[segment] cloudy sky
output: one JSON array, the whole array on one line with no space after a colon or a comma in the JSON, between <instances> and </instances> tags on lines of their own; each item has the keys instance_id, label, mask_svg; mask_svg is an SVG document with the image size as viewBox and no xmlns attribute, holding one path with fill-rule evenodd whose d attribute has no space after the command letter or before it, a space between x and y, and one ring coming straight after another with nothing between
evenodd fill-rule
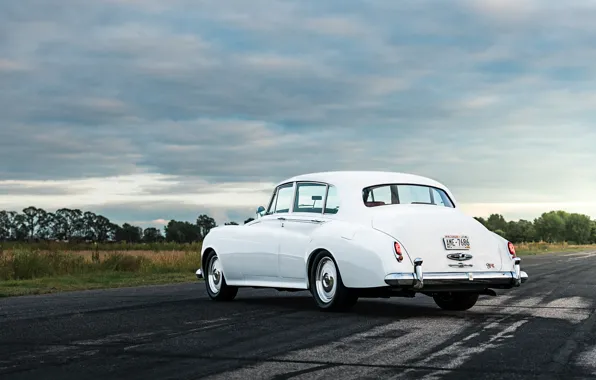
<instances>
[{"instance_id":1,"label":"cloudy sky","mask_svg":"<svg viewBox=\"0 0 596 380\"><path fill-rule=\"evenodd\" d=\"M274 182L304 172L344 169L372 169L409 172L429 176L449 186L467 214L481 216L500 211L508 218L533 218L553 208L596 215L596 42L596 3L590 1L518 0L439 1L413 0L331 1L65 0L22 0L0 2L0 209L21 210L30 204L52 211L61 207L76 207L101 213L117 223L126 221L145 226L160 224L162 219L195 220L199 213L208 213L220 223L252 217L257 206L266 203Z\"/></svg>"}]
</instances>

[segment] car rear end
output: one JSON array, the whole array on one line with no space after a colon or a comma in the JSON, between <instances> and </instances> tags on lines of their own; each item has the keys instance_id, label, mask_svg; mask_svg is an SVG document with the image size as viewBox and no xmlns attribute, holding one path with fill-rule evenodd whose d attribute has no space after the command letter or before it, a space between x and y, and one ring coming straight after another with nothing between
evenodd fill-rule
<instances>
[{"instance_id":1,"label":"car rear end","mask_svg":"<svg viewBox=\"0 0 596 380\"><path fill-rule=\"evenodd\" d=\"M368 210L372 227L394 238L395 242L393 249L398 262L409 261L408 269L385 274L385 283L391 286L419 291L479 291L490 288L499 289L506 289L518 286L527 280L528 275L520 269L520 260L515 254L515 249L512 244L489 230L473 218L465 214L455 207L445 190L433 186L395 184L375 186L364 193L364 202ZM377 190L385 190L385 194Z\"/></svg>"}]
</instances>

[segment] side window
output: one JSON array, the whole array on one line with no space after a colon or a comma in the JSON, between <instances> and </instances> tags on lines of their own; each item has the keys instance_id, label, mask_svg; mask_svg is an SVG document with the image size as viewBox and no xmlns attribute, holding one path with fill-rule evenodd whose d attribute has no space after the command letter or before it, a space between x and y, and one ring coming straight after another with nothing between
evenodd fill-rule
<instances>
[{"instance_id":1,"label":"side window","mask_svg":"<svg viewBox=\"0 0 596 380\"><path fill-rule=\"evenodd\" d=\"M411 185L398 185L398 190L400 202L402 204L421 203L432 204L430 196L430 188L425 186Z\"/></svg>"},{"instance_id":2,"label":"side window","mask_svg":"<svg viewBox=\"0 0 596 380\"><path fill-rule=\"evenodd\" d=\"M291 204L292 197L293 193L293 184L292 183L288 184L285 184L277 188L274 194L270 205L268 210L266 214L268 215L276 213L287 213Z\"/></svg>"},{"instance_id":3,"label":"side window","mask_svg":"<svg viewBox=\"0 0 596 380\"><path fill-rule=\"evenodd\" d=\"M380 186L369 188L364 189L363 194L363 201L367 207L374 207L378 206L394 204L398 203L398 198L397 194L395 190L395 186L388 185Z\"/></svg>"},{"instance_id":4,"label":"side window","mask_svg":"<svg viewBox=\"0 0 596 380\"><path fill-rule=\"evenodd\" d=\"M432 187L431 193L432 191L433 200L435 205L440 205L445 207L454 208L454 206L447 195L444 191L433 188Z\"/></svg>"},{"instance_id":5,"label":"side window","mask_svg":"<svg viewBox=\"0 0 596 380\"><path fill-rule=\"evenodd\" d=\"M273 213L277 201L278 193L279 188L276 188L273 193L271 201L265 214L266 215L274 214Z\"/></svg>"},{"instance_id":6,"label":"side window","mask_svg":"<svg viewBox=\"0 0 596 380\"><path fill-rule=\"evenodd\" d=\"M339 208L339 198L336 187L331 185L329 185L327 196L327 198L325 208L325 213L328 214L335 214L338 212Z\"/></svg>"},{"instance_id":7,"label":"side window","mask_svg":"<svg viewBox=\"0 0 596 380\"><path fill-rule=\"evenodd\" d=\"M296 197L293 212L322 213L323 201L326 189L326 185L322 184L308 183L298 183Z\"/></svg>"},{"instance_id":8,"label":"side window","mask_svg":"<svg viewBox=\"0 0 596 380\"><path fill-rule=\"evenodd\" d=\"M379 187L372 190L372 199L370 199L370 201L377 202L383 202L386 204L390 204L392 203L391 199L391 195L390 186L381 186L383 187Z\"/></svg>"},{"instance_id":9,"label":"side window","mask_svg":"<svg viewBox=\"0 0 596 380\"><path fill-rule=\"evenodd\" d=\"M440 193L435 189L431 189L431 191L433 199L432 198L433 204L437 205L446 206L444 201Z\"/></svg>"},{"instance_id":10,"label":"side window","mask_svg":"<svg viewBox=\"0 0 596 380\"><path fill-rule=\"evenodd\" d=\"M293 195L293 184L288 184L280 187L277 194L276 199L277 197L273 210L274 213L288 213L291 206Z\"/></svg>"}]
</instances>

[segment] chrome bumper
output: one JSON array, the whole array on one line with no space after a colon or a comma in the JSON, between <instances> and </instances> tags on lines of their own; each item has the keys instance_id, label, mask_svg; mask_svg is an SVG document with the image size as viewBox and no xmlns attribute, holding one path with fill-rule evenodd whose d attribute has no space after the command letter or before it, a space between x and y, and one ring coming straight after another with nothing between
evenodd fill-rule
<instances>
[{"instance_id":1,"label":"chrome bumper","mask_svg":"<svg viewBox=\"0 0 596 380\"><path fill-rule=\"evenodd\" d=\"M196 272L197 279L201 279L203 278L203 274L202 269L198 269Z\"/></svg>"},{"instance_id":2,"label":"chrome bumper","mask_svg":"<svg viewBox=\"0 0 596 380\"><path fill-rule=\"evenodd\" d=\"M517 287L526 282L528 278L528 274L520 269L520 258L514 258L514 271L497 271L475 272L431 272L423 273L422 266L423 260L417 257L414 261L414 273L392 273L384 277L385 283L391 286L409 288L416 290L431 289L445 287L459 287L464 288L468 287L501 288L506 288Z\"/></svg>"}]
</instances>

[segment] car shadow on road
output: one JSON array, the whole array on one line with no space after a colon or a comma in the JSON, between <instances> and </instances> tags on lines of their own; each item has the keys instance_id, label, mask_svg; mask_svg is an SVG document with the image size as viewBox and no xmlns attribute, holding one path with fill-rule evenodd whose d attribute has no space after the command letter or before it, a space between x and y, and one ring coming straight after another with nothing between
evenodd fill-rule
<instances>
[{"instance_id":1,"label":"car shadow on road","mask_svg":"<svg viewBox=\"0 0 596 380\"><path fill-rule=\"evenodd\" d=\"M375 298L361 298L353 308L345 312L326 313L318 309L314 301L309 294L303 295L277 295L245 298L239 297L232 303L241 303L245 306L254 306L271 308L273 310L287 310L319 313L323 315L346 315L383 318L414 318L418 317L453 318L483 319L499 314L495 312L489 312L480 304L468 311L459 312L442 310L427 296L418 296L414 299L404 298L393 298L389 299ZM430 302L426 305L421 305L421 298L426 298Z\"/></svg>"}]
</instances>

